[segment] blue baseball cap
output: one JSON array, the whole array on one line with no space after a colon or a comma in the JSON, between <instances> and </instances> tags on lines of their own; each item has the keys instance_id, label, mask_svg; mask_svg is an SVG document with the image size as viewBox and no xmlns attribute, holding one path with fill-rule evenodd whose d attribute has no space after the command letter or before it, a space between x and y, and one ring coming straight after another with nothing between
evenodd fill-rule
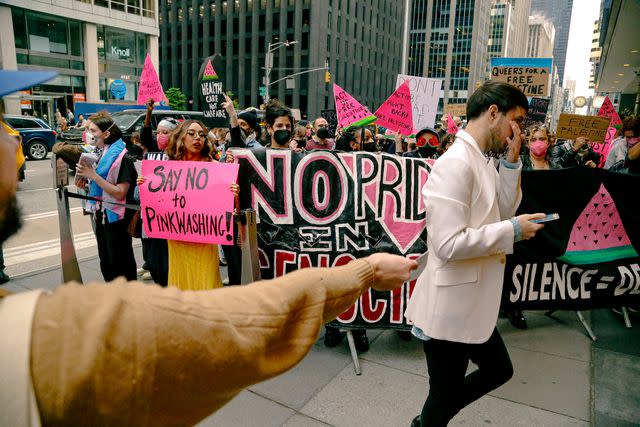
<instances>
[{"instance_id":1,"label":"blue baseball cap","mask_svg":"<svg viewBox=\"0 0 640 427\"><path fill-rule=\"evenodd\" d=\"M20 70L16 71L0 70L0 98L28 87L50 80L59 74L58 72L52 71L28 71Z\"/></svg>"}]
</instances>

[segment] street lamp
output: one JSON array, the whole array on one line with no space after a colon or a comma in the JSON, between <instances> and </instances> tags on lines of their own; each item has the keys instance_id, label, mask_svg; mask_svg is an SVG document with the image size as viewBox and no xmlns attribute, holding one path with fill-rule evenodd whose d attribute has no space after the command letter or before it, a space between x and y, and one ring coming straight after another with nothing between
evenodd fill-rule
<instances>
[{"instance_id":1,"label":"street lamp","mask_svg":"<svg viewBox=\"0 0 640 427\"><path fill-rule=\"evenodd\" d=\"M269 97L270 73L273 66L273 52L278 49L284 46L288 47L299 42L294 40L292 41L285 40L284 42L269 43L267 52L265 56L265 87L264 96L263 100L265 104L269 101Z\"/></svg>"}]
</instances>

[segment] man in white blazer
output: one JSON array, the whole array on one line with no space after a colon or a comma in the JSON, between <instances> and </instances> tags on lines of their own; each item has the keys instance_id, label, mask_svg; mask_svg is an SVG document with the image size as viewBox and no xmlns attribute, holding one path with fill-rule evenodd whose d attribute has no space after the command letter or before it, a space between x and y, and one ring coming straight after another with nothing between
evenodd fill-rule
<instances>
[{"instance_id":1,"label":"man in white blazer","mask_svg":"<svg viewBox=\"0 0 640 427\"><path fill-rule=\"evenodd\" d=\"M429 251L427 266L420 276L405 315L413 324L413 334L423 340L429 376L429 394L420 415L413 419L412 426L444 426L465 406L508 381L514 373L509 355L495 326L501 298L506 254L512 253L515 241L532 238L542 225L529 221L545 216L541 214L514 216L521 200L520 177L522 166L519 156L521 145L521 127L528 108L527 97L515 87L504 83L489 81L473 93L467 104L468 126L457 133L455 142L444 155L437 160L422 192L426 208L427 243ZM469 359L480 368L466 376ZM498 162L486 153L501 154L506 151L506 156Z\"/></svg>"}]
</instances>

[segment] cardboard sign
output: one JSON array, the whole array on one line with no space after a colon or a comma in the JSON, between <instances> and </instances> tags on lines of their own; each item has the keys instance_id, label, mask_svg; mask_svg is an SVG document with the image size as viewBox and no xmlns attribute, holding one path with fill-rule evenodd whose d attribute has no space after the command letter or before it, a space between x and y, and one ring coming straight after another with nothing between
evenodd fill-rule
<instances>
[{"instance_id":1,"label":"cardboard sign","mask_svg":"<svg viewBox=\"0 0 640 427\"><path fill-rule=\"evenodd\" d=\"M491 73L491 79L511 84L517 87L527 96L549 96L550 88L549 84L550 74L546 68L534 68L522 66L506 67L508 66L493 66Z\"/></svg>"},{"instance_id":2,"label":"cardboard sign","mask_svg":"<svg viewBox=\"0 0 640 427\"><path fill-rule=\"evenodd\" d=\"M451 115L450 113L447 117L447 133L455 135L458 131L459 129Z\"/></svg>"},{"instance_id":3,"label":"cardboard sign","mask_svg":"<svg viewBox=\"0 0 640 427\"><path fill-rule=\"evenodd\" d=\"M147 54L141 76L140 81L137 100L137 105L144 105L149 98L152 98L157 103L168 105L168 100L165 95L157 73L154 67L149 54Z\"/></svg>"},{"instance_id":4,"label":"cardboard sign","mask_svg":"<svg viewBox=\"0 0 640 427\"><path fill-rule=\"evenodd\" d=\"M383 126L392 130L399 131L402 135L407 136L414 133L414 129L412 112L411 95L408 81L400 85L391 95L378 109L374 114L378 118L376 122L379 126Z\"/></svg>"},{"instance_id":5,"label":"cardboard sign","mask_svg":"<svg viewBox=\"0 0 640 427\"><path fill-rule=\"evenodd\" d=\"M222 104L225 100L221 72L224 68L224 62L221 54L216 54L205 59L201 67L199 74L199 89L200 103L203 114L203 121L207 127L211 128L218 127L229 127L229 118L227 113Z\"/></svg>"},{"instance_id":6,"label":"cardboard sign","mask_svg":"<svg viewBox=\"0 0 640 427\"><path fill-rule=\"evenodd\" d=\"M435 123L435 119L442 86L442 80L406 75L402 74L398 74L396 84L396 88L400 87L403 83L408 82L411 96L412 111L413 119L413 126L416 132L426 127L433 127Z\"/></svg>"},{"instance_id":7,"label":"cardboard sign","mask_svg":"<svg viewBox=\"0 0 640 427\"><path fill-rule=\"evenodd\" d=\"M598 116L603 117L607 117L611 119L610 126L618 127L623 124L621 119L610 100L608 96L606 96L601 107L598 112Z\"/></svg>"},{"instance_id":8,"label":"cardboard sign","mask_svg":"<svg viewBox=\"0 0 640 427\"><path fill-rule=\"evenodd\" d=\"M229 185L236 182L239 165L214 162L168 161L142 160L142 174L147 180L140 186L141 214L147 237L199 243L228 244L233 241L233 221L234 197L229 189Z\"/></svg>"},{"instance_id":9,"label":"cardboard sign","mask_svg":"<svg viewBox=\"0 0 640 427\"><path fill-rule=\"evenodd\" d=\"M365 126L375 121L376 117L365 107L362 105L341 87L334 83L333 87L334 91L334 98L338 120L338 126L345 129L351 126Z\"/></svg>"},{"instance_id":10,"label":"cardboard sign","mask_svg":"<svg viewBox=\"0 0 640 427\"><path fill-rule=\"evenodd\" d=\"M546 121L546 116L550 101L549 99L540 98L532 97L529 103L529 108L525 117L524 124L525 129L529 127L537 124L544 125Z\"/></svg>"},{"instance_id":11,"label":"cardboard sign","mask_svg":"<svg viewBox=\"0 0 640 427\"><path fill-rule=\"evenodd\" d=\"M587 116L572 114L561 114L556 129L556 137L562 139L574 139L581 136L585 136L588 140L598 142L604 142L611 119L597 116Z\"/></svg>"},{"instance_id":12,"label":"cardboard sign","mask_svg":"<svg viewBox=\"0 0 640 427\"><path fill-rule=\"evenodd\" d=\"M453 116L466 117L466 104L447 104L444 108L444 114L447 114Z\"/></svg>"}]
</instances>

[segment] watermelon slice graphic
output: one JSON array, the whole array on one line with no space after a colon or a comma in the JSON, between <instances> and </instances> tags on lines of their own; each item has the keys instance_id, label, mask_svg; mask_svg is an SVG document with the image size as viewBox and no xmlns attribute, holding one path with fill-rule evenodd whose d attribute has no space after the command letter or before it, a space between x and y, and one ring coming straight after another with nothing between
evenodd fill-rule
<instances>
[{"instance_id":1,"label":"watermelon slice graphic","mask_svg":"<svg viewBox=\"0 0 640 427\"><path fill-rule=\"evenodd\" d=\"M627 235L614 202L602 183L599 189L577 219L572 229L565 254L557 259L571 264L578 265L610 261L638 256Z\"/></svg>"},{"instance_id":2,"label":"watermelon slice graphic","mask_svg":"<svg viewBox=\"0 0 640 427\"><path fill-rule=\"evenodd\" d=\"M204 70L203 75L203 80L212 80L217 79L219 78L212 65L211 61L209 60Z\"/></svg>"}]
</instances>

